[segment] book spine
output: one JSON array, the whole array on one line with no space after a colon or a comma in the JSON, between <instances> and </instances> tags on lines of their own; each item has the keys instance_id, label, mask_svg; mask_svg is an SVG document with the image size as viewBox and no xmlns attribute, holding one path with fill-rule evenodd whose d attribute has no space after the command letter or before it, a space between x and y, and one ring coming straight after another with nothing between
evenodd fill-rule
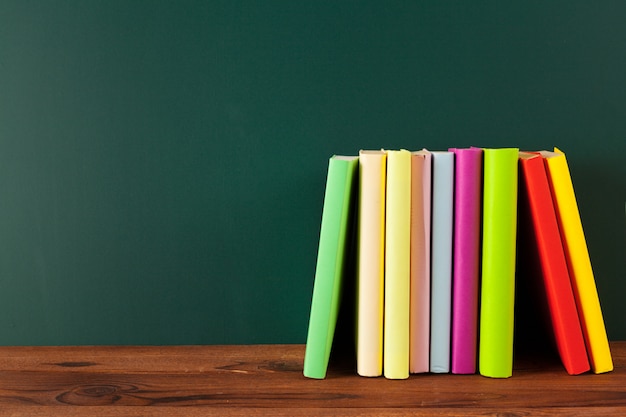
<instances>
[{"instance_id":1,"label":"book spine","mask_svg":"<svg viewBox=\"0 0 626 417\"><path fill-rule=\"evenodd\" d=\"M555 151L560 155L545 159L548 169L553 195L557 209L558 218L562 239L565 243L565 252L570 274L573 279L572 283L574 292L582 319L581 323L593 372L598 373L613 371L613 365L606 331L588 250L571 178L565 155L555 147Z\"/></svg>"},{"instance_id":2,"label":"book spine","mask_svg":"<svg viewBox=\"0 0 626 417\"><path fill-rule=\"evenodd\" d=\"M452 338L451 343L451 372L457 374L472 374L476 372L476 366L478 322L478 300L480 260L480 245L482 194L482 150L478 148L454 149L455 157L455 193L453 275Z\"/></svg>"},{"instance_id":3,"label":"book spine","mask_svg":"<svg viewBox=\"0 0 626 417\"><path fill-rule=\"evenodd\" d=\"M410 224L411 164L410 151L388 151L387 168L387 174L385 260L385 296L384 319L384 377L392 379L404 379L409 377L409 315L410 293Z\"/></svg>"},{"instance_id":4,"label":"book spine","mask_svg":"<svg viewBox=\"0 0 626 417\"><path fill-rule=\"evenodd\" d=\"M431 221L431 153L426 150L412 153L411 202L411 247L410 322L410 373L421 373L428 372L430 368L429 356L430 352L430 245L431 235L430 231Z\"/></svg>"},{"instance_id":5,"label":"book spine","mask_svg":"<svg viewBox=\"0 0 626 417\"><path fill-rule=\"evenodd\" d=\"M344 262L347 256L348 232L351 214L353 191L356 184L354 180L357 175L358 159L346 160L333 157L329 162L322 215L318 252L304 360L303 373L305 377L320 379L325 378L339 309L339 302L342 276L344 269Z\"/></svg>"},{"instance_id":6,"label":"book spine","mask_svg":"<svg viewBox=\"0 0 626 417\"><path fill-rule=\"evenodd\" d=\"M483 226L481 304L480 308L479 373L485 376L499 378L512 376L515 280L518 167L518 148L505 148L503 149L484 149L484 158Z\"/></svg>"},{"instance_id":7,"label":"book spine","mask_svg":"<svg viewBox=\"0 0 626 417\"><path fill-rule=\"evenodd\" d=\"M547 175L542 156L535 154L520 154L520 184L519 205L520 211L519 215L518 260L519 271L524 271L522 263L525 256L529 264L539 266L537 274L534 269L526 273L533 275L519 277L527 282L533 281L539 284L534 286L544 293L533 297L533 309L542 309L537 305L539 300L544 300L548 307L549 317L560 357L567 372L572 375L583 373L590 369L589 363L564 252Z\"/></svg>"},{"instance_id":8,"label":"book spine","mask_svg":"<svg viewBox=\"0 0 626 417\"><path fill-rule=\"evenodd\" d=\"M374 377L382 375L383 341L384 274L385 228L386 153L378 151L361 151L359 155L360 184L359 195L358 269L357 288L357 373L362 376Z\"/></svg>"},{"instance_id":9,"label":"book spine","mask_svg":"<svg viewBox=\"0 0 626 417\"><path fill-rule=\"evenodd\" d=\"M454 193L454 152L433 152L432 231L432 246L431 307L430 371L436 373L445 373L450 371L451 288L452 274L453 203Z\"/></svg>"}]
</instances>

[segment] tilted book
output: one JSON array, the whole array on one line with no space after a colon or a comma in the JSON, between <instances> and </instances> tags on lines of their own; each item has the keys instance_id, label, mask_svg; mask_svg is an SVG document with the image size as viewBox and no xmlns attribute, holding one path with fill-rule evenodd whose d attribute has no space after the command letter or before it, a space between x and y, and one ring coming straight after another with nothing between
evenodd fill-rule
<instances>
[{"instance_id":1,"label":"tilted book","mask_svg":"<svg viewBox=\"0 0 626 417\"><path fill-rule=\"evenodd\" d=\"M446 151L432 152L432 223L431 256L431 327L430 350L430 371L436 373L445 373L450 371L450 347L452 280L452 250L454 205L454 153Z\"/></svg>"},{"instance_id":2,"label":"tilted book","mask_svg":"<svg viewBox=\"0 0 626 417\"><path fill-rule=\"evenodd\" d=\"M520 182L519 199L520 203L519 234L530 237L518 249L519 262L525 261L533 265L522 265L518 270L530 271L529 275L535 275L535 271L539 271L539 277L529 276L518 276L518 280L522 279L529 281L538 278L539 283L530 283L546 294L538 299L546 299L550 325L562 363L569 374L574 375L588 371L590 368L569 274L546 169L541 154L520 152ZM536 299L519 301L537 305ZM534 269L534 263L539 265Z\"/></svg>"},{"instance_id":3,"label":"tilted book","mask_svg":"<svg viewBox=\"0 0 626 417\"><path fill-rule=\"evenodd\" d=\"M350 240L351 225L354 214L355 196L358 185L358 157L333 156L329 161L320 232L319 244L304 361L303 373L305 377L323 379L326 375L340 304L342 284L347 266L347 253Z\"/></svg>"},{"instance_id":4,"label":"tilted book","mask_svg":"<svg viewBox=\"0 0 626 417\"><path fill-rule=\"evenodd\" d=\"M608 372L614 370L606 331L589 254L571 177L565 154L555 147L554 152L542 151L549 178L561 236L564 246L568 268L578 309L591 367L594 373Z\"/></svg>"},{"instance_id":5,"label":"tilted book","mask_svg":"<svg viewBox=\"0 0 626 417\"><path fill-rule=\"evenodd\" d=\"M374 377L382 375L383 345L384 272L385 236L386 157L386 151L373 151L361 150L359 154L359 196L357 294L357 373L362 376Z\"/></svg>"},{"instance_id":6,"label":"tilted book","mask_svg":"<svg viewBox=\"0 0 626 417\"><path fill-rule=\"evenodd\" d=\"M431 153L426 150L411 153L411 218L410 269L411 273L410 294L410 348L409 369L410 373L421 373L428 372L430 368L430 259L431 225Z\"/></svg>"},{"instance_id":7,"label":"tilted book","mask_svg":"<svg viewBox=\"0 0 626 417\"><path fill-rule=\"evenodd\" d=\"M501 149L484 149L484 166L482 267L479 324L479 371L481 375L496 378L503 378L512 376L513 354L516 242L517 212L518 162L518 148L503 148Z\"/></svg>"},{"instance_id":8,"label":"tilted book","mask_svg":"<svg viewBox=\"0 0 626 417\"><path fill-rule=\"evenodd\" d=\"M482 209L482 149L478 148L458 149L452 147L451 151L455 153L454 231L453 256L453 275L451 353L451 372L457 374L472 374L476 372L476 360L478 337L478 322L480 254L481 215Z\"/></svg>"},{"instance_id":9,"label":"tilted book","mask_svg":"<svg viewBox=\"0 0 626 417\"><path fill-rule=\"evenodd\" d=\"M385 377L391 379L404 379L409 377L409 316L410 294L410 221L411 199L411 152L404 150L388 151L387 162L386 226L385 249L385 295L384 318L384 343L383 372Z\"/></svg>"}]
</instances>

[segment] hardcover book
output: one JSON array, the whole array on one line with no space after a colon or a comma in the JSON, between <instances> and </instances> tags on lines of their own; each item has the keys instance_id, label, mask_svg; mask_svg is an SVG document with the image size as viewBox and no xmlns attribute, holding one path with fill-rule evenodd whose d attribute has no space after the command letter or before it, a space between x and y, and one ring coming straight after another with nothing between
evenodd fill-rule
<instances>
[{"instance_id":1,"label":"hardcover book","mask_svg":"<svg viewBox=\"0 0 626 417\"><path fill-rule=\"evenodd\" d=\"M410 373L421 373L428 372L430 368L430 255L431 229L431 163L432 155L428 150L412 152L411 159L411 239L410 248L411 252L410 315L410 348L409 369Z\"/></svg>"},{"instance_id":2,"label":"hardcover book","mask_svg":"<svg viewBox=\"0 0 626 417\"><path fill-rule=\"evenodd\" d=\"M454 185L454 153L446 151L432 152L433 161L432 182L432 218L431 263L431 328L430 351L430 371L434 373L445 373L450 371L450 346L452 282L452 257Z\"/></svg>"},{"instance_id":3,"label":"hardcover book","mask_svg":"<svg viewBox=\"0 0 626 417\"><path fill-rule=\"evenodd\" d=\"M411 199L411 155L409 151L400 150L398 151L388 151L387 162L386 228L385 246L385 295L384 318L384 345L383 370L385 378L394 379L404 379L409 377L409 316L410 294L410 221Z\"/></svg>"},{"instance_id":4,"label":"hardcover book","mask_svg":"<svg viewBox=\"0 0 626 417\"><path fill-rule=\"evenodd\" d=\"M613 364L592 267L570 173L565 154L555 147L553 152L541 151L546 165L561 236L564 246L566 259L579 314L591 366L594 373L601 373L613 371Z\"/></svg>"},{"instance_id":5,"label":"hardcover book","mask_svg":"<svg viewBox=\"0 0 626 417\"><path fill-rule=\"evenodd\" d=\"M344 156L333 156L329 161L320 232L319 244L305 352L303 373L305 377L321 379L325 378L335 331L340 304L342 285L348 266L348 252L356 198L355 194L358 186L358 157Z\"/></svg>"},{"instance_id":6,"label":"hardcover book","mask_svg":"<svg viewBox=\"0 0 626 417\"><path fill-rule=\"evenodd\" d=\"M358 248L357 297L357 373L362 376L373 377L382 375L383 345L384 272L385 238L386 157L386 152L361 150L359 154L359 191Z\"/></svg>"},{"instance_id":7,"label":"hardcover book","mask_svg":"<svg viewBox=\"0 0 626 417\"><path fill-rule=\"evenodd\" d=\"M482 200L482 149L478 148L458 149L451 149L455 154L454 237L453 250L453 275L451 357L451 372L457 374L472 374L476 372L476 360L478 337L479 276L480 264L480 243Z\"/></svg>"},{"instance_id":8,"label":"hardcover book","mask_svg":"<svg viewBox=\"0 0 626 417\"><path fill-rule=\"evenodd\" d=\"M519 260L533 265L520 265L519 270L528 270L531 274L523 274L517 279L531 280L537 277L539 282L532 283L546 295L538 298L546 300L550 323L557 349L566 371L572 375L583 373L590 369L582 332L564 252L545 166L541 154L520 152L520 207L519 236L529 236L525 241L521 240L518 248ZM532 276L536 270L540 272L538 277ZM534 264L538 264L538 268L533 268Z\"/></svg>"},{"instance_id":9,"label":"hardcover book","mask_svg":"<svg viewBox=\"0 0 626 417\"><path fill-rule=\"evenodd\" d=\"M514 319L517 206L518 166L518 148L503 148L501 149L484 149L483 233L482 256L481 297L479 320L479 373L485 377L503 378L512 376Z\"/></svg>"}]
</instances>

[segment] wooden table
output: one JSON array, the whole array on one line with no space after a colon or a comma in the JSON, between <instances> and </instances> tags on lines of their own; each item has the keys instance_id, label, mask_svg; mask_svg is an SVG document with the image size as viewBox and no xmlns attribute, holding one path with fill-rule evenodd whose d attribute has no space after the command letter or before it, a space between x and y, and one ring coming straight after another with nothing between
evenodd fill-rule
<instances>
[{"instance_id":1,"label":"wooden table","mask_svg":"<svg viewBox=\"0 0 626 417\"><path fill-rule=\"evenodd\" d=\"M568 415L587 416L626 415L626 342L611 342L615 370L609 374L568 376L558 362L545 358L517 358L513 377L508 379L491 379L477 375L413 375L408 380L394 381L381 378L365 378L356 376L349 361L332 364L326 380L304 379L302 372L304 346L298 345L130 347L0 347L0 416L200 416L213 415L228 416L377 415L392 416L421 415L454 416L460 415L483 416L506 412L510 415L552 415L558 412Z\"/></svg>"}]
</instances>

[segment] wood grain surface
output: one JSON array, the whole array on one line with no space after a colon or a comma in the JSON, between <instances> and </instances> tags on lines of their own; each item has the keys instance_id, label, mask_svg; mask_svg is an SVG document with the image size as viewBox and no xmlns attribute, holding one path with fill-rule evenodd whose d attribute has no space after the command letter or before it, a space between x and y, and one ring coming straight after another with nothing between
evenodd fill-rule
<instances>
[{"instance_id":1,"label":"wood grain surface","mask_svg":"<svg viewBox=\"0 0 626 417\"><path fill-rule=\"evenodd\" d=\"M209 415L240 416L273 415L277 416L332 415L360 416L365 415L399 416L414 415L453 416L459 415L478 416L574 415L579 416L626 415L626 342L611 342L615 370L609 374L569 376L555 358L529 355L516 357L514 376L508 379L491 379L476 375L425 374L398 381L357 376L350 360L336 360L330 365L327 380L308 380L302 376L304 345L118 347L0 347L0 416L204 416Z\"/></svg>"}]
</instances>

